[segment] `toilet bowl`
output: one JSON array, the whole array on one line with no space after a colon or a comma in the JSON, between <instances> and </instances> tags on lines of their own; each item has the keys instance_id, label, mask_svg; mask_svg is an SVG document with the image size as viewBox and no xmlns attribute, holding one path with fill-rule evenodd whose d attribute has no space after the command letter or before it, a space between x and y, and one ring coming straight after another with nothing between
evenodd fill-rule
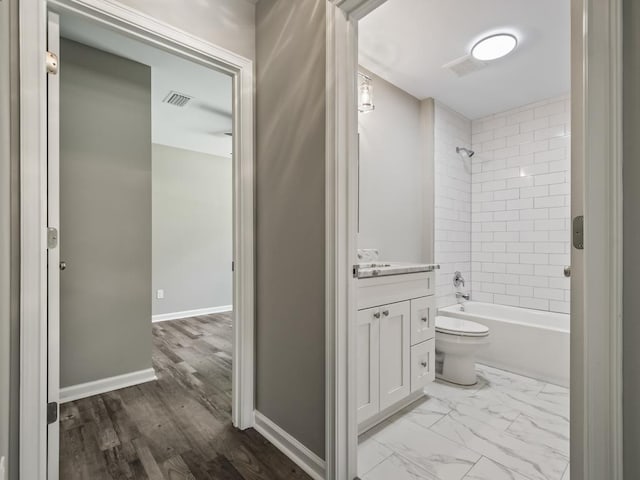
<instances>
[{"instance_id":1,"label":"toilet bowl","mask_svg":"<svg viewBox=\"0 0 640 480\"><path fill-rule=\"evenodd\" d=\"M436 316L436 332L435 337L436 359L436 377L448 382L464 386L470 386L477 383L475 367L475 354L481 348L489 344L489 328L476 322L447 316Z\"/></svg>"}]
</instances>

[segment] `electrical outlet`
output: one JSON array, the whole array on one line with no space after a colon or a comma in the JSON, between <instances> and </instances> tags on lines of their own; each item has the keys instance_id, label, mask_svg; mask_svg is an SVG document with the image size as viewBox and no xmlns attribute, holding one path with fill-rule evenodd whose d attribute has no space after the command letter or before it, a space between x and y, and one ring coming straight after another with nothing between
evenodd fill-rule
<instances>
[{"instance_id":1,"label":"electrical outlet","mask_svg":"<svg viewBox=\"0 0 640 480\"><path fill-rule=\"evenodd\" d=\"M156 293L156 298L159 299L164 299L164 290L162 289L158 289Z\"/></svg>"}]
</instances>

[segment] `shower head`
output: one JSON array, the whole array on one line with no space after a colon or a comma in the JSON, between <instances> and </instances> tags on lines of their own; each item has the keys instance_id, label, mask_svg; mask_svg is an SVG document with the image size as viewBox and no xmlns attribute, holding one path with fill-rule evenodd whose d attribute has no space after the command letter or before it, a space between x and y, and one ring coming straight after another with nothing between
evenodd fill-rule
<instances>
[{"instance_id":1,"label":"shower head","mask_svg":"<svg viewBox=\"0 0 640 480\"><path fill-rule=\"evenodd\" d=\"M464 147L456 147L456 153L465 155L469 158L470 158L476 153L472 150L468 149Z\"/></svg>"}]
</instances>

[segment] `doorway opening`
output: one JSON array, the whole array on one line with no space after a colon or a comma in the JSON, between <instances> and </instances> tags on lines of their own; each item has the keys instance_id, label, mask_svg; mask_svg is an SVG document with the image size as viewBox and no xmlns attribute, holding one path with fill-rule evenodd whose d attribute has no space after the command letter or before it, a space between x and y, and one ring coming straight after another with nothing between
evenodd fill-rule
<instances>
[{"instance_id":1,"label":"doorway opening","mask_svg":"<svg viewBox=\"0 0 640 480\"><path fill-rule=\"evenodd\" d=\"M232 416L233 302L233 77L64 13L60 18L59 69L55 83L59 86L59 173L49 172L59 180L58 192L60 224L58 240L60 327L59 343L60 361L60 478L108 475L112 470L131 468L131 462L112 462L128 442L146 473L180 468L194 473L209 457L202 456L211 442L233 436ZM98 421L106 415L111 425ZM94 430L95 436L81 433Z\"/></svg>"},{"instance_id":2,"label":"doorway opening","mask_svg":"<svg viewBox=\"0 0 640 480\"><path fill-rule=\"evenodd\" d=\"M358 22L359 188L358 277L355 284L358 313L358 474L360 478L404 477L429 478L569 478L570 239L571 235L570 190L570 1L524 6L455 2L443 5L405 0L395 0L383 4ZM470 9L470 15L459 18L460 9ZM419 28L406 27L420 17Z\"/></svg>"},{"instance_id":3,"label":"doorway opening","mask_svg":"<svg viewBox=\"0 0 640 480\"><path fill-rule=\"evenodd\" d=\"M20 17L40 33L23 36L22 65L41 63L41 55L30 57L29 52L49 50L46 78L24 68L20 90L39 93L41 102L21 102L23 124L34 122L46 128L21 130L26 145L21 158L24 184L35 187L22 189L23 248L22 253L23 298L21 366L21 474L30 478L59 478L62 465L64 479L135 470L179 469L190 462L185 458L168 458L172 450L185 457L215 452L210 446L221 439L219 454L206 468L213 471L235 463L234 451L220 452L227 445L243 451L243 441L257 442L261 439L237 435L253 425L253 62L152 19L135 10L99 1L89 6L70 0L49 2L50 11L25 8ZM167 420L168 411L179 407L201 413L201 423L191 423L191 430ZM153 132L155 93L161 107L178 109L193 100L191 113L166 115L157 124L166 131ZM152 423L178 435L170 445L159 446ZM152 328L152 300L180 301L159 312ZM60 438L64 455L82 439L88 449L60 460ZM132 455L139 443L138 460L131 463L115 460L125 450ZM154 69L174 86L165 93L166 84L154 89ZM213 249L220 257L208 258L202 252L220 237L224 244ZM152 220L153 202L167 215ZM222 280L216 280L215 266L224 264ZM203 294L221 294L221 298L194 298ZM163 284L151 291L154 275ZM91 324L94 317L101 317L107 325ZM210 88L197 94L199 80ZM59 277L72 272L82 279ZM96 414L107 422L97 427ZM162 255L154 263L153 250ZM195 183L208 177L207 186ZM154 180L160 191L152 194ZM154 241L153 226L160 230ZM146 455L149 465L139 465ZM154 162L158 179L152 178Z\"/></svg>"}]
</instances>

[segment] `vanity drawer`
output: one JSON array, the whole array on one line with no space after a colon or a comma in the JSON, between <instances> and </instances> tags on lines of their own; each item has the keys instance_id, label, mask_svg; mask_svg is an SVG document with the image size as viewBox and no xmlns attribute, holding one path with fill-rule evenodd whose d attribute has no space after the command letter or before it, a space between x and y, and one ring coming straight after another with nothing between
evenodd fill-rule
<instances>
[{"instance_id":1,"label":"vanity drawer","mask_svg":"<svg viewBox=\"0 0 640 480\"><path fill-rule=\"evenodd\" d=\"M421 272L386 276L363 278L357 280L357 305L358 310L405 301L405 300L433 295L435 291L435 272Z\"/></svg>"},{"instance_id":2,"label":"vanity drawer","mask_svg":"<svg viewBox=\"0 0 640 480\"><path fill-rule=\"evenodd\" d=\"M411 345L416 345L427 340L435 337L435 319L437 311L436 304L436 296L429 296L413 299L411 301Z\"/></svg>"},{"instance_id":3,"label":"vanity drawer","mask_svg":"<svg viewBox=\"0 0 640 480\"><path fill-rule=\"evenodd\" d=\"M434 381L435 377L435 338L433 338L411 347L411 393L423 389L425 386Z\"/></svg>"}]
</instances>

